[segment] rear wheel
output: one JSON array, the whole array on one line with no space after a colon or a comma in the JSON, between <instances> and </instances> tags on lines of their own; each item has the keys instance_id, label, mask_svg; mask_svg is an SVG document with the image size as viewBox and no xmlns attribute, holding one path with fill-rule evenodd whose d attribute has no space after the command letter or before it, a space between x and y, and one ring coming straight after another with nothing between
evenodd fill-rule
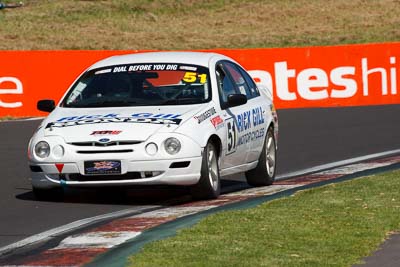
<instances>
[{"instance_id":1,"label":"rear wheel","mask_svg":"<svg viewBox=\"0 0 400 267\"><path fill-rule=\"evenodd\" d=\"M191 192L194 199L216 199L220 194L220 180L218 158L218 152L215 146L212 142L208 142L204 150L203 155L201 172L201 176L199 182L191 188Z\"/></svg>"},{"instance_id":2,"label":"rear wheel","mask_svg":"<svg viewBox=\"0 0 400 267\"><path fill-rule=\"evenodd\" d=\"M63 188L59 187L46 189L33 187L33 193L36 199L42 201L58 201L62 200L64 195Z\"/></svg>"},{"instance_id":3,"label":"rear wheel","mask_svg":"<svg viewBox=\"0 0 400 267\"><path fill-rule=\"evenodd\" d=\"M259 161L255 169L250 170L245 173L248 184L254 186L262 186L271 185L274 181L275 177L276 165L276 145L273 128L269 127L264 143L262 151L259 158Z\"/></svg>"}]
</instances>

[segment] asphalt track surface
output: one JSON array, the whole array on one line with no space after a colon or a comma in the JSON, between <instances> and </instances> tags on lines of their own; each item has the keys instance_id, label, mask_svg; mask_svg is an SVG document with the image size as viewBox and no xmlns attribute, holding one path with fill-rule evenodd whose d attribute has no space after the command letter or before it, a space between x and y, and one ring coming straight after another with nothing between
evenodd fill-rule
<instances>
[{"instance_id":1,"label":"asphalt track surface","mask_svg":"<svg viewBox=\"0 0 400 267\"><path fill-rule=\"evenodd\" d=\"M172 198L186 195L188 191L178 188L142 188L134 189L127 194L122 194L119 189L77 190L68 191L67 197L61 202L43 202L35 200L31 191L27 161L26 150L29 139L40 121L13 121L0 123L0 175L1 179L0 194L0 248L35 234L81 219L129 208L135 205L150 205L165 201ZM279 110L280 130L278 161L278 175L336 161L400 148L399 138L400 132L400 105L342 108L316 109L297 109ZM244 175L237 175L230 179L245 181Z\"/></svg>"}]
</instances>

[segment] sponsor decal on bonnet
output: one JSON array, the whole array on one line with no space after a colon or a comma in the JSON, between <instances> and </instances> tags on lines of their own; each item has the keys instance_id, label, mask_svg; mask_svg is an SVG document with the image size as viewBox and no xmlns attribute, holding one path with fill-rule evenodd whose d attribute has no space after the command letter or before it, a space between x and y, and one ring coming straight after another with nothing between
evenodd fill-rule
<instances>
[{"instance_id":1,"label":"sponsor decal on bonnet","mask_svg":"<svg viewBox=\"0 0 400 267\"><path fill-rule=\"evenodd\" d=\"M119 114L113 113L108 114L104 115L86 115L65 117L61 118L54 122L51 122L46 125L46 129L54 127L59 128L80 125L94 124L109 123L141 123L164 124L172 124L179 125L182 120L177 118L181 116L180 114L149 113L143 112L145 113L135 113L127 117L119 117ZM99 133L105 131L96 131L92 133L92 135L101 134L119 134L118 131L109 131L113 133Z\"/></svg>"},{"instance_id":2,"label":"sponsor decal on bonnet","mask_svg":"<svg viewBox=\"0 0 400 267\"><path fill-rule=\"evenodd\" d=\"M102 130L100 131L94 131L89 135L117 135L121 133L123 131L113 130Z\"/></svg>"},{"instance_id":3,"label":"sponsor decal on bonnet","mask_svg":"<svg viewBox=\"0 0 400 267\"><path fill-rule=\"evenodd\" d=\"M90 119L74 121L58 122L52 122L47 124L46 129L49 128L60 128L73 126L84 125L96 124L109 123L140 123L163 124L173 124L178 125L181 121L181 119L171 119L149 118L135 118L129 117L127 118L108 118Z\"/></svg>"},{"instance_id":4,"label":"sponsor decal on bonnet","mask_svg":"<svg viewBox=\"0 0 400 267\"><path fill-rule=\"evenodd\" d=\"M76 116L64 117L57 120L57 122L70 121L75 121L87 119L109 118L120 118L120 114L114 113L104 115L100 114L92 115L84 115ZM127 117L140 118L154 118L171 119L175 119L181 116L181 114L174 114L154 113L143 112L141 113L135 113Z\"/></svg>"}]
</instances>

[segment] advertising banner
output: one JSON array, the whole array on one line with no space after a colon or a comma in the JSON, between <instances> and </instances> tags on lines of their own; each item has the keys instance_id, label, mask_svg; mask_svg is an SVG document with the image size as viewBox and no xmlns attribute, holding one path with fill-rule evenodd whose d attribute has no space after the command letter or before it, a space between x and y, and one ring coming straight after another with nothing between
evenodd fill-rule
<instances>
[{"instance_id":1,"label":"advertising banner","mask_svg":"<svg viewBox=\"0 0 400 267\"><path fill-rule=\"evenodd\" d=\"M288 108L332 107L400 104L399 88L400 43L373 44L317 47L287 48L243 49L218 49L206 51L220 53L231 57L241 64L249 72L260 87L267 88L273 92L274 102L278 109ZM47 114L36 110L36 102L41 99L53 99L58 102L77 76L98 60L114 55L136 53L145 51L94 51L0 51L0 117L7 116L23 117L28 116L42 116Z\"/></svg>"}]
</instances>

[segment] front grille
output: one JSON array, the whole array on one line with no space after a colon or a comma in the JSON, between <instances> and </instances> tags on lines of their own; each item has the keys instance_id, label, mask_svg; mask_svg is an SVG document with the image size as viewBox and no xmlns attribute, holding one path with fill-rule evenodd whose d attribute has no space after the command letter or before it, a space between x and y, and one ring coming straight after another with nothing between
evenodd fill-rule
<instances>
[{"instance_id":1,"label":"front grille","mask_svg":"<svg viewBox=\"0 0 400 267\"><path fill-rule=\"evenodd\" d=\"M73 174L69 174L68 177L70 181L109 181L122 180L126 180L141 179L141 173L139 172L128 172L128 173L121 175L89 175Z\"/></svg>"},{"instance_id":2,"label":"front grille","mask_svg":"<svg viewBox=\"0 0 400 267\"><path fill-rule=\"evenodd\" d=\"M128 145L133 145L138 144L143 142L141 141L114 141L106 143L102 143L94 141L89 141L87 142L74 142L68 143L68 144L76 146L87 146L106 147L111 146Z\"/></svg>"},{"instance_id":3,"label":"front grille","mask_svg":"<svg viewBox=\"0 0 400 267\"><path fill-rule=\"evenodd\" d=\"M77 153L82 154L98 154L115 153L130 153L134 151L133 149L125 149L123 150L78 150Z\"/></svg>"}]
</instances>

